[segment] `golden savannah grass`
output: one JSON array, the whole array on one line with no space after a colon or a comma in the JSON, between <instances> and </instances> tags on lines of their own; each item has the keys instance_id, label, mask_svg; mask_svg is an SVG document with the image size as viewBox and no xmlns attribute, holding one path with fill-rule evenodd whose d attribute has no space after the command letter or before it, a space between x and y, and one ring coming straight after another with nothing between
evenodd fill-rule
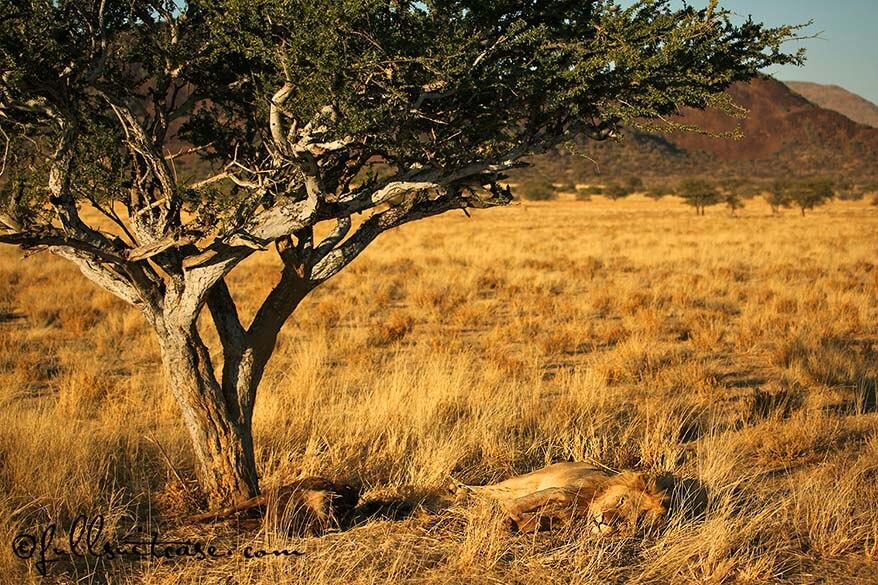
<instances>
[{"instance_id":1,"label":"golden savannah grass","mask_svg":"<svg viewBox=\"0 0 878 585\"><path fill-rule=\"evenodd\" d=\"M257 532L238 534L227 526L180 526L177 520L198 510L190 445L172 397L164 390L157 348L141 315L87 282L67 262L42 254L22 261L14 248L0 248L0 576L7 583L244 584L305 583L873 583L878 581L878 418L878 210L865 203L835 202L802 218L794 211L775 216L757 199L734 217L716 207L700 218L676 200L651 201L635 197L621 202L557 202L438 217L387 233L345 271L312 293L285 328L259 394L254 421L257 456L265 489L309 474L361 482L366 500L400 501L413 512L398 518L375 518L349 530L317 538L289 538L270 523ZM625 538L599 538L586 527L526 535L504 531L502 513L489 505L455 505L443 496L449 474L469 484L489 483L557 461L579 461L699 480L709 491L710 506L704 519L671 518L670 527ZM13 537L53 521L64 527L81 513L103 513L106 538L121 540L138 528L170 538L305 552L294 558L58 562L44 578L12 553ZM232 274L231 287L247 317L278 275L274 259L266 253Z\"/></svg>"}]
</instances>

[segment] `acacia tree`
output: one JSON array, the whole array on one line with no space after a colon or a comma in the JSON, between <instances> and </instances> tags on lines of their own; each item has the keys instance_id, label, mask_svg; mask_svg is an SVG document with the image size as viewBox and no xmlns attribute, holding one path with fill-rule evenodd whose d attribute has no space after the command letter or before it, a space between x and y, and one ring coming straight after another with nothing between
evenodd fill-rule
<instances>
[{"instance_id":1,"label":"acacia tree","mask_svg":"<svg viewBox=\"0 0 878 585\"><path fill-rule=\"evenodd\" d=\"M794 205L800 208L801 214L804 218L806 210L811 210L818 206L825 204L835 196L834 184L830 179L816 178L811 178L795 181L783 180L775 182L769 191L767 201L770 205L773 213L777 213L780 207L788 208Z\"/></svg>"},{"instance_id":2,"label":"acacia tree","mask_svg":"<svg viewBox=\"0 0 878 585\"><path fill-rule=\"evenodd\" d=\"M525 158L580 135L600 141L617 136L620 125L665 120L683 106L731 108L722 92L734 81L750 79L765 65L801 62L802 54L786 54L781 46L797 27L768 28L750 20L733 22L730 13L717 7L675 9L667 1L645 0L623 9L610 1L338 0L0 0L0 125L3 157L1 242L52 252L75 263L86 277L140 310L156 334L167 384L178 401L191 438L201 487L213 505L244 499L259 492L250 422L257 390L281 327L308 293L344 268L383 232L402 224L453 210L504 205L513 197L498 182ZM250 324L241 322L225 278L247 256L272 248L283 262L282 273ZM222 356L210 355L195 321L206 306L222 345ZM184 178L176 166L196 154L200 175ZM103 223L90 221L89 206L105 217Z\"/></svg>"},{"instance_id":3,"label":"acacia tree","mask_svg":"<svg viewBox=\"0 0 878 585\"><path fill-rule=\"evenodd\" d=\"M790 192L790 198L800 209L802 217L804 217L806 210L812 210L816 207L825 204L835 196L835 192L832 180L828 179L814 178L794 183Z\"/></svg>"},{"instance_id":4,"label":"acacia tree","mask_svg":"<svg viewBox=\"0 0 878 585\"><path fill-rule=\"evenodd\" d=\"M684 179L680 184L679 191L680 196L684 198L684 203L695 207L697 215L704 216L706 206L715 205L722 202L724 198L713 183L705 179L695 178Z\"/></svg>"},{"instance_id":5,"label":"acacia tree","mask_svg":"<svg viewBox=\"0 0 878 585\"><path fill-rule=\"evenodd\" d=\"M608 185L603 192L604 195L613 200L617 200L628 196L642 190L644 185L642 179L636 176L627 176L620 180L616 180Z\"/></svg>"},{"instance_id":6,"label":"acacia tree","mask_svg":"<svg viewBox=\"0 0 878 585\"><path fill-rule=\"evenodd\" d=\"M789 180L776 180L769 188L765 200L770 206L773 215L777 215L781 208L789 208L792 204L792 199L790 195L792 184Z\"/></svg>"},{"instance_id":7,"label":"acacia tree","mask_svg":"<svg viewBox=\"0 0 878 585\"><path fill-rule=\"evenodd\" d=\"M729 210L732 217L735 217L737 210L744 208L745 205L742 199L738 194L734 193L729 193L724 196L724 200Z\"/></svg>"}]
</instances>

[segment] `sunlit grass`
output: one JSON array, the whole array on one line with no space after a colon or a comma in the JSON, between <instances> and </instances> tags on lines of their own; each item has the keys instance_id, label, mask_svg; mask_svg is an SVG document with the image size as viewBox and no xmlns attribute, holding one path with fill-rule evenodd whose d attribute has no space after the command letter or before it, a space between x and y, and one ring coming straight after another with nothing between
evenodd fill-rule
<instances>
[{"instance_id":1,"label":"sunlit grass","mask_svg":"<svg viewBox=\"0 0 878 585\"><path fill-rule=\"evenodd\" d=\"M52 521L68 523L80 513L104 513L109 537L122 538L134 527L228 544L254 543L267 548L296 547L307 554L294 560L157 561L56 564L51 573L62 582L181 583L281 583L470 582L613 583L843 582L851 574L868 581L878 573L878 436L875 410L878 362L878 210L863 203L834 203L803 218L791 212L775 218L761 201L753 201L734 218L717 207L701 218L672 199L657 202L636 198L619 202L528 204L419 222L387 234L342 274L311 294L284 329L258 396L254 425L263 487L313 473L364 484L367 499L401 500L416 510L404 520L375 520L343 533L293 542L270 530L238 536L226 529L177 526L198 500L188 439L171 396L163 388L156 345L144 320L132 309L90 284L62 260L43 254L22 261L11 247L0 250L0 570L16 583L46 582L8 546L16 533ZM678 517L665 532L626 540L597 539L580 530L533 536L511 536L489 505L458 506L442 498L449 475L478 484L562 460L588 460L613 468L635 468L696 479L709 489L712 505L702 522ZM249 260L230 280L246 320L277 277L278 265L269 254Z\"/></svg>"}]
</instances>

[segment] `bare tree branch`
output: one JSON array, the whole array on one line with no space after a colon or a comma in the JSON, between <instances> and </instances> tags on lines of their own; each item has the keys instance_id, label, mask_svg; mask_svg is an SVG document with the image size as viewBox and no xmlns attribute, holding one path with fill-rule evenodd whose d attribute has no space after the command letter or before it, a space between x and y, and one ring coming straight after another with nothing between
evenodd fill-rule
<instances>
[{"instance_id":1,"label":"bare tree branch","mask_svg":"<svg viewBox=\"0 0 878 585\"><path fill-rule=\"evenodd\" d=\"M282 201L269 208L258 213L242 228L238 232L238 236L266 245L284 236L290 235L304 227L313 224L317 218L318 204L318 198L310 194L306 200L294 201Z\"/></svg>"},{"instance_id":2,"label":"bare tree branch","mask_svg":"<svg viewBox=\"0 0 878 585\"><path fill-rule=\"evenodd\" d=\"M112 250L108 250L105 246L93 244L89 241L84 241L68 235L57 228L50 226L42 226L36 231L32 230L25 232L10 230L0 231L0 243L5 243L17 245L25 249L30 249L42 247L64 247L86 253L101 261L121 265L126 261L123 257Z\"/></svg>"},{"instance_id":3,"label":"bare tree branch","mask_svg":"<svg viewBox=\"0 0 878 585\"><path fill-rule=\"evenodd\" d=\"M408 222L433 216L455 209L477 208L504 205L511 200L511 194L499 192L488 198L467 197L455 191L451 191L436 199L411 200L401 205L376 214L363 222L352 236L339 246L328 253L315 264L311 272L311 281L317 285L332 277L359 255L363 250L383 232Z\"/></svg>"},{"instance_id":4,"label":"bare tree branch","mask_svg":"<svg viewBox=\"0 0 878 585\"><path fill-rule=\"evenodd\" d=\"M350 230L352 224L350 216L345 216L337 220L337 224L333 231L322 240L313 250L311 261L313 265L321 260L339 243L346 237Z\"/></svg>"},{"instance_id":5,"label":"bare tree branch","mask_svg":"<svg viewBox=\"0 0 878 585\"><path fill-rule=\"evenodd\" d=\"M10 143L10 139L7 133L0 127L0 136L2 136L3 142L3 152L1 157L0 155L0 176L2 176L6 170L8 157L9 153Z\"/></svg>"},{"instance_id":6,"label":"bare tree branch","mask_svg":"<svg viewBox=\"0 0 878 585\"><path fill-rule=\"evenodd\" d=\"M284 132L281 117L281 109L284 103L295 87L288 81L272 96L270 106L269 122L271 135L276 147L280 153L285 153L289 147L287 136Z\"/></svg>"},{"instance_id":7,"label":"bare tree branch","mask_svg":"<svg viewBox=\"0 0 878 585\"><path fill-rule=\"evenodd\" d=\"M151 173L160 186L164 200L162 206L164 210L164 216L157 224L153 223L150 227L154 237L164 237L171 228L179 223L179 213L181 202L171 170L167 166L167 161L161 151L156 151L154 144L149 138L146 131L128 106L104 92L100 92L101 96L111 107L129 139L127 145L131 151L145 162ZM132 214L140 211L143 205L149 205L155 202L142 202L141 205L131 210Z\"/></svg>"},{"instance_id":8,"label":"bare tree branch","mask_svg":"<svg viewBox=\"0 0 878 585\"><path fill-rule=\"evenodd\" d=\"M147 315L154 315L155 308L150 299L145 298L131 282L130 280L108 266L108 264L100 261L93 255L83 250L61 245L52 245L47 249L55 254L71 261L78 267L84 276L106 290L128 303L145 310Z\"/></svg>"}]
</instances>

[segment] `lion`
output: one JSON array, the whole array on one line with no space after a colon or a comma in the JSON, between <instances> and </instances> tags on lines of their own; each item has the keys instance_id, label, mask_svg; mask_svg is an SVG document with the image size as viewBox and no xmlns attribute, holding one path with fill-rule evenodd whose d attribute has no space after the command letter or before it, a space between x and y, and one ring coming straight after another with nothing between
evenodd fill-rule
<instances>
[{"instance_id":1,"label":"lion","mask_svg":"<svg viewBox=\"0 0 878 585\"><path fill-rule=\"evenodd\" d=\"M471 486L455 482L454 489L458 494L470 494L498 501L506 511L512 528L522 533L568 525L582 519L590 523L593 532L608 535L624 533L632 534L641 526L654 525L664 520L668 511L669 497L666 489L662 489L655 480L648 480L642 473L630 471L612 474L585 463L558 463L530 473L514 477L498 483L484 486Z\"/></svg>"},{"instance_id":2,"label":"lion","mask_svg":"<svg viewBox=\"0 0 878 585\"><path fill-rule=\"evenodd\" d=\"M275 518L290 536L316 536L334 528L339 528L352 514L359 500L360 489L345 483L337 483L321 477L307 477L284 486L270 490L260 495L224 509L190 516L185 519L190 523L211 522L234 519L238 528L245 530L257 529L269 518Z\"/></svg>"}]
</instances>

